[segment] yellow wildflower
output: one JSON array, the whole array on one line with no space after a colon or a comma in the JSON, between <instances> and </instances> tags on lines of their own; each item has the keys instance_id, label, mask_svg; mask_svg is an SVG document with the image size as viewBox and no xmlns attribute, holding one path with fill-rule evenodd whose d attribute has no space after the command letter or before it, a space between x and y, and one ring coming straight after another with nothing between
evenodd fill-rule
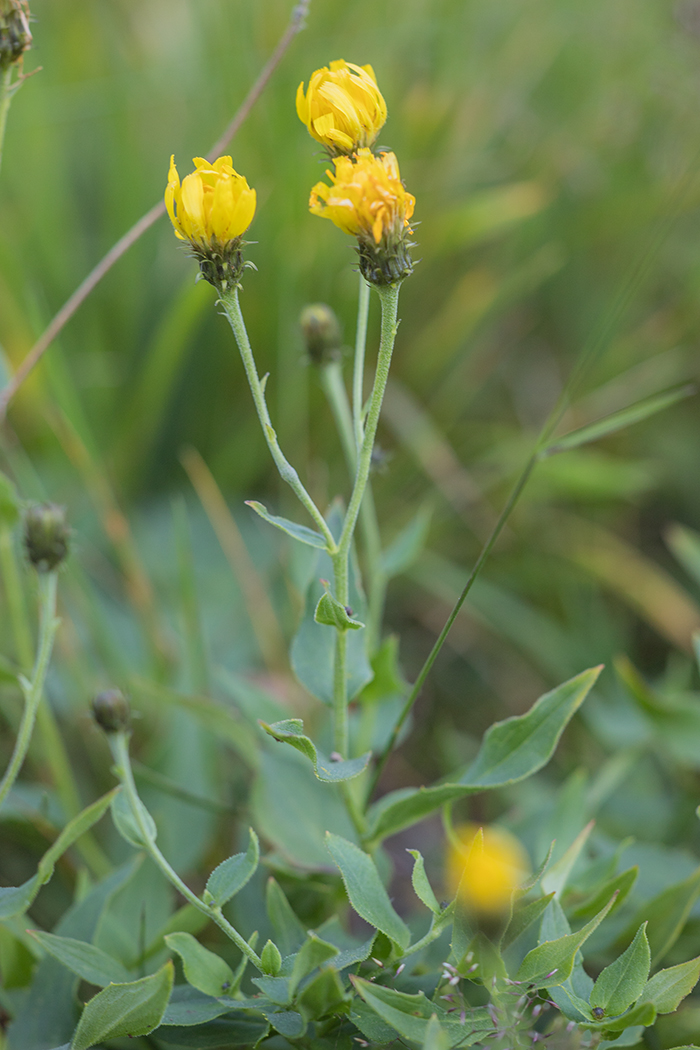
<instances>
[{"instance_id":1,"label":"yellow wildflower","mask_svg":"<svg viewBox=\"0 0 700 1050\"><path fill-rule=\"evenodd\" d=\"M502 914L508 907L512 893L526 878L529 868L525 851L517 839L504 829L493 826L481 829L475 825L464 825L455 829L459 844L451 843L448 850L446 877L448 891L452 895L458 894L463 904L473 912L489 915Z\"/></svg>"},{"instance_id":2,"label":"yellow wildflower","mask_svg":"<svg viewBox=\"0 0 700 1050\"><path fill-rule=\"evenodd\" d=\"M237 281L244 267L241 252L241 238L254 218L256 203L256 191L248 186L247 180L233 169L231 156L221 156L213 164L202 158L194 158L195 170L181 182L172 156L165 196L165 204L176 235L181 240L189 242L200 265L203 276L218 288Z\"/></svg>"},{"instance_id":3,"label":"yellow wildflower","mask_svg":"<svg viewBox=\"0 0 700 1050\"><path fill-rule=\"evenodd\" d=\"M313 137L329 149L332 155L353 153L359 148L372 146L387 117L386 103L377 85L375 74L370 65L360 66L338 60L312 73L306 95L303 82L299 85L296 100L297 113Z\"/></svg>"},{"instance_id":4,"label":"yellow wildflower","mask_svg":"<svg viewBox=\"0 0 700 1050\"><path fill-rule=\"evenodd\" d=\"M369 148L361 148L353 159L343 156L334 159L335 172L326 171L332 185L320 182L312 188L309 204L312 213L329 219L343 231L358 238L362 272L368 281L378 284L392 284L408 275L413 268L408 252L407 235L412 233L409 223L414 210L415 198L406 191L401 181L397 159L391 151L375 157Z\"/></svg>"}]
</instances>

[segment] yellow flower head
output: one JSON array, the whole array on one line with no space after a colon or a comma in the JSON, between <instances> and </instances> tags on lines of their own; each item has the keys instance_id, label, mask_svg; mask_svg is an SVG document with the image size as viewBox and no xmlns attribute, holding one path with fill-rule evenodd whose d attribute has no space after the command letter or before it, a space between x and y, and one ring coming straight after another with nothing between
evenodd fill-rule
<instances>
[{"instance_id":1,"label":"yellow flower head","mask_svg":"<svg viewBox=\"0 0 700 1050\"><path fill-rule=\"evenodd\" d=\"M370 64L362 67L338 59L313 73L305 96L303 81L299 86L296 99L297 113L313 137L329 149L332 155L351 154L360 148L372 146L387 117L386 103L377 85L375 74Z\"/></svg>"},{"instance_id":2,"label":"yellow flower head","mask_svg":"<svg viewBox=\"0 0 700 1050\"><path fill-rule=\"evenodd\" d=\"M312 213L329 219L343 231L358 238L362 271L368 281L379 284L391 284L411 273L412 266L407 250L407 235L413 233L409 224L416 200L403 186L396 157L391 151L375 157L369 148L361 148L353 159L342 155L334 159L335 172L326 171L332 185L320 182L312 188L309 204Z\"/></svg>"},{"instance_id":3,"label":"yellow flower head","mask_svg":"<svg viewBox=\"0 0 700 1050\"><path fill-rule=\"evenodd\" d=\"M464 825L456 829L459 846L455 843L450 843L447 860L446 881L451 895L459 894L460 901L472 912L494 916L503 913L508 907L512 893L526 878L529 868L528 861L524 849L516 838L504 829L493 826L481 829L474 825Z\"/></svg>"},{"instance_id":4,"label":"yellow flower head","mask_svg":"<svg viewBox=\"0 0 700 1050\"><path fill-rule=\"evenodd\" d=\"M195 170L181 182L172 156L165 196L165 203L177 237L190 242L193 247L221 246L242 236L248 228L254 216L256 205L256 192L248 186L247 180L233 169L231 156L222 156L212 164L202 158L194 157Z\"/></svg>"}]
</instances>

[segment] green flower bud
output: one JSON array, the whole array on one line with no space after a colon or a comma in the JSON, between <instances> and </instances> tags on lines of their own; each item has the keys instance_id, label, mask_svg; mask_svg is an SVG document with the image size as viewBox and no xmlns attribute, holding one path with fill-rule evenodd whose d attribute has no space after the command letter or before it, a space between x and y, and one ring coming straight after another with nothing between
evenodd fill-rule
<instances>
[{"instance_id":1,"label":"green flower bud","mask_svg":"<svg viewBox=\"0 0 700 1050\"><path fill-rule=\"evenodd\" d=\"M100 727L107 733L112 733L128 731L131 723L130 705L128 701L119 689L111 689L100 693L93 699L91 704L93 716Z\"/></svg>"},{"instance_id":2,"label":"green flower bud","mask_svg":"<svg viewBox=\"0 0 700 1050\"><path fill-rule=\"evenodd\" d=\"M0 0L0 70L6 70L10 66L20 61L24 53L32 46L32 35L29 29L29 10L25 0Z\"/></svg>"},{"instance_id":3,"label":"green flower bud","mask_svg":"<svg viewBox=\"0 0 700 1050\"><path fill-rule=\"evenodd\" d=\"M26 511L24 536L25 546L30 562L40 572L54 571L68 554L70 530L67 524L65 508L52 503L33 505Z\"/></svg>"},{"instance_id":4,"label":"green flower bud","mask_svg":"<svg viewBox=\"0 0 700 1050\"><path fill-rule=\"evenodd\" d=\"M305 307L300 316L300 322L307 351L312 362L320 366L338 358L342 342L342 332L337 316L330 306L322 303L314 303Z\"/></svg>"},{"instance_id":5,"label":"green flower bud","mask_svg":"<svg viewBox=\"0 0 700 1050\"><path fill-rule=\"evenodd\" d=\"M282 959L281 954L278 948L269 938L261 953L261 963L263 971L266 975L275 976L279 973L282 963Z\"/></svg>"}]
</instances>

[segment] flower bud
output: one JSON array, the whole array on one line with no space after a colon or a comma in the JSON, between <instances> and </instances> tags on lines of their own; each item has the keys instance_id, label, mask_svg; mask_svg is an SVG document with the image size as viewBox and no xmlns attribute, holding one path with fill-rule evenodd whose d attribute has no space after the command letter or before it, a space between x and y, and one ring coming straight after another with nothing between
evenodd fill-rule
<instances>
[{"instance_id":1,"label":"flower bud","mask_svg":"<svg viewBox=\"0 0 700 1050\"><path fill-rule=\"evenodd\" d=\"M350 155L360 148L372 146L387 117L386 103L377 85L375 74L370 65L359 66L338 59L312 73L306 95L303 82L299 85L296 102L298 116L307 127L311 136L328 148L331 156Z\"/></svg>"},{"instance_id":2,"label":"flower bud","mask_svg":"<svg viewBox=\"0 0 700 1050\"><path fill-rule=\"evenodd\" d=\"M100 727L108 734L128 731L131 723L130 710L130 704L119 689L111 689L100 693L93 699L91 704L93 716Z\"/></svg>"},{"instance_id":3,"label":"flower bud","mask_svg":"<svg viewBox=\"0 0 700 1050\"><path fill-rule=\"evenodd\" d=\"M32 46L32 35L29 29L29 10L25 0L0 0L0 70L6 70L12 65L20 61L24 53Z\"/></svg>"},{"instance_id":4,"label":"flower bud","mask_svg":"<svg viewBox=\"0 0 700 1050\"><path fill-rule=\"evenodd\" d=\"M55 570L68 554L70 530L67 524L65 508L52 503L32 505L26 512L24 526L24 539L26 551L30 561L38 572L47 572Z\"/></svg>"},{"instance_id":5,"label":"flower bud","mask_svg":"<svg viewBox=\"0 0 700 1050\"><path fill-rule=\"evenodd\" d=\"M465 825L455 830L459 843L450 844L447 860L447 880L450 893L459 895L460 900L472 913L495 916L501 914L508 908L512 893L526 878L529 867L525 852L519 841L505 829L494 826L479 828L475 825Z\"/></svg>"},{"instance_id":6,"label":"flower bud","mask_svg":"<svg viewBox=\"0 0 700 1050\"><path fill-rule=\"evenodd\" d=\"M315 303L307 306L302 310L300 317L300 323L307 351L312 362L320 366L338 358L342 342L342 335L339 321L333 309L324 303Z\"/></svg>"}]
</instances>

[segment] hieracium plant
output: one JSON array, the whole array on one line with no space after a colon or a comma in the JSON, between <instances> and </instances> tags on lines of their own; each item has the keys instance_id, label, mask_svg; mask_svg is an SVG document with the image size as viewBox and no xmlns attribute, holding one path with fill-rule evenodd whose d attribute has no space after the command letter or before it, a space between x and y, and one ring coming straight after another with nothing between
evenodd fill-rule
<instances>
[{"instance_id":1,"label":"hieracium plant","mask_svg":"<svg viewBox=\"0 0 700 1050\"><path fill-rule=\"evenodd\" d=\"M247 741L259 757L252 804L253 822L241 851L221 861L201 884L189 885L161 849L156 821L140 796L129 750L134 724L129 700L116 688L96 695L91 708L111 750L117 786L80 813L57 756L56 782L64 785L65 826L28 882L0 890L0 915L6 935L39 962L25 997L6 993L10 1050L59 1045L76 1050L97 1046L309 1048L315 1050L402 1046L441 1050L451 1047L620 1047L637 1045L658 1016L673 1012L699 979L700 958L659 969L658 963L677 938L694 898L675 896L630 919L622 908L636 877L636 869L618 873L615 852L587 861L585 846L591 828L534 860L506 828L452 822L452 806L469 797L519 783L547 764L566 726L593 686L601 668L587 669L537 700L527 713L490 726L471 764L433 785L379 793L380 775L400 738L431 662L411 689L400 676L395 639L383 637L382 617L391 561L383 550L370 483L376 434L397 334L399 290L411 276L413 197L404 186L395 154L374 149L388 112L372 68L336 60L299 87L296 111L314 139L327 149L332 167L312 189L308 208L356 240L360 274L357 330L350 392L343 376L340 326L329 305L313 303L301 315L307 345L336 419L351 482L330 507L319 506L280 446L242 313L239 292L248 272L245 237L256 213L256 194L228 156L194 160L195 169L181 179L172 159L164 198L176 236L188 246L233 330L262 431L277 470L300 502L294 521L251 502L261 521L284 532L302 560L306 599L289 659L298 679L324 710L312 738L298 718L275 717L275 703L244 705L256 724L232 722L220 708L199 703L217 731ZM27 555L37 575L42 616L37 653L18 678L26 701L11 760L0 784L0 805L14 786L38 718L46 741L56 738L42 695L56 629L56 584L70 538L62 509L49 505L23 509ZM126 957L95 942L112 896L128 884L144 854L176 892L181 905L135 956ZM383 843L439 811L443 816L447 873L440 888L419 850L410 846L412 909L395 906L388 888L392 867ZM57 930L27 932L27 913L60 857L76 842L90 870L77 903ZM112 871L90 829L108 809L130 855ZM48 986L60 999L60 1020L41 1041L22 1042ZM381 307L381 334L375 360L366 351L368 311L373 290ZM22 509L11 489L1 492L2 536L6 539ZM279 884L282 877L306 893L305 919L296 912ZM594 978L584 964L590 938L610 959ZM221 933L209 948L198 939L213 923ZM262 942L250 914L270 932ZM78 1017L75 999L79 979L84 988Z\"/></svg>"}]
</instances>

